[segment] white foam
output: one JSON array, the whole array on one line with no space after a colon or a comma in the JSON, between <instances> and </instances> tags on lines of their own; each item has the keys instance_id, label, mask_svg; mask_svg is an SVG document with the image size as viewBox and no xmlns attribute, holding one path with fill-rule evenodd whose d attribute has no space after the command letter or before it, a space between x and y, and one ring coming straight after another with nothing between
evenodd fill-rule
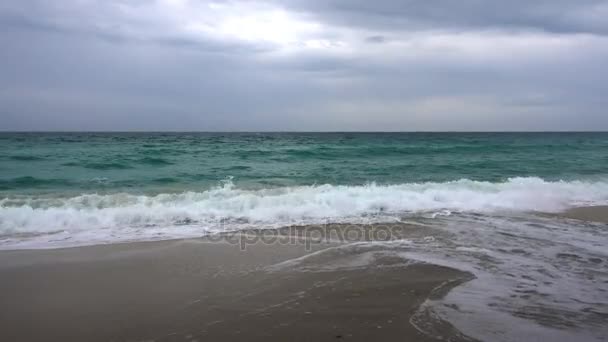
<instances>
[{"instance_id":1,"label":"white foam","mask_svg":"<svg viewBox=\"0 0 608 342\"><path fill-rule=\"evenodd\" d=\"M243 226L281 226L293 224L309 224L329 221L357 223L372 219L384 220L401 217L407 213L431 213L430 218L452 212L539 211L556 212L575 205L601 204L608 202L608 182L550 182L537 178L514 178L502 183L495 183L464 180L441 183L418 183L391 185L380 185L372 184L357 186L317 185L256 190L238 189L230 181L219 187L200 192L190 192L149 196L122 193L105 195L87 194L69 198L30 197L8 198L0 199L0 234L7 236L18 234L47 234L53 232L61 232L73 235L79 232L88 232L88 238L95 240L93 232L99 232L107 240L118 239L129 230L136 240L137 233L148 229L162 227L163 231L156 234L167 238L181 236L179 230L186 226L193 230L193 234L221 229L238 229Z\"/></svg>"}]
</instances>

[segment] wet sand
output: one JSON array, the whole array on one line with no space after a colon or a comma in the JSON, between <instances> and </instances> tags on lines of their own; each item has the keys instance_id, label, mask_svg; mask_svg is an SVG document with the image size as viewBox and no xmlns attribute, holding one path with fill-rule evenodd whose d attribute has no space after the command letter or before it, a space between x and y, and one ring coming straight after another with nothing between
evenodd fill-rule
<instances>
[{"instance_id":1,"label":"wet sand","mask_svg":"<svg viewBox=\"0 0 608 342\"><path fill-rule=\"evenodd\" d=\"M189 240L136 243L52 250L14 251L0 251L0 340L5 341L341 341L434 341L441 337L455 341L468 340L445 322L431 321L417 323L432 326L437 335L433 337L421 333L410 321L419 306L430 296L442 296L453 287L469 279L470 275L448 268L425 264L408 264L390 257L380 258L366 267L342 268L319 271L291 269L288 261L322 249L333 248L333 244L314 244L307 251L304 245L254 244L243 250L236 244L198 240ZM321 258L315 261L321 266L325 261Z\"/></svg>"},{"instance_id":2,"label":"wet sand","mask_svg":"<svg viewBox=\"0 0 608 342\"><path fill-rule=\"evenodd\" d=\"M559 214L563 217L585 221L593 222L608 223L608 206L593 206L589 207L580 207L571 209Z\"/></svg>"}]
</instances>

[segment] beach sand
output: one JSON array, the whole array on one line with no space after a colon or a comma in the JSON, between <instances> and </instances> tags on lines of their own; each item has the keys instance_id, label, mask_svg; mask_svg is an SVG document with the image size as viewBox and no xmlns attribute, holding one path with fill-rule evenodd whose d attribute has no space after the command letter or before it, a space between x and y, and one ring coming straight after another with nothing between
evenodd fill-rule
<instances>
[{"instance_id":1,"label":"beach sand","mask_svg":"<svg viewBox=\"0 0 608 342\"><path fill-rule=\"evenodd\" d=\"M432 321L418 323L432 325L436 335L432 337L420 332L410 321L419 306L430 296L438 297L472 277L460 271L428 264L409 264L387 257L365 267L312 270L293 269L288 261L322 249L333 248L334 244L313 244L308 251L304 245L252 244L243 250L236 244L198 239L94 246L52 250L0 251L0 340L5 341L341 341L435 341L439 336L454 341L468 340L446 322ZM322 266L324 261L319 259L316 266Z\"/></svg>"},{"instance_id":2,"label":"beach sand","mask_svg":"<svg viewBox=\"0 0 608 342\"><path fill-rule=\"evenodd\" d=\"M605 223L608 223L608 206L591 206L589 207L581 207L575 208L568 210L561 214L562 218L563 217L585 221Z\"/></svg>"}]
</instances>

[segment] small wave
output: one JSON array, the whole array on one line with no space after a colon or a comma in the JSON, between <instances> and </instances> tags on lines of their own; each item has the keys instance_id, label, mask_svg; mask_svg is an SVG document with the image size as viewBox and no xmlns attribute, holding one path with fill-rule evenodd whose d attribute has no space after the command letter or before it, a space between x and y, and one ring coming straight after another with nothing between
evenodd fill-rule
<instances>
[{"instance_id":1,"label":"small wave","mask_svg":"<svg viewBox=\"0 0 608 342\"><path fill-rule=\"evenodd\" d=\"M268 157L273 155L276 154L276 151L269 150L253 149L245 149L240 151L236 151L235 154L240 157L243 158L247 159L251 157Z\"/></svg>"},{"instance_id":2,"label":"small wave","mask_svg":"<svg viewBox=\"0 0 608 342\"><path fill-rule=\"evenodd\" d=\"M149 156L170 155L177 155L186 154L187 152L179 149L167 148L162 148L156 147L152 149L151 147L147 147L149 148L142 150L144 151L137 152L143 155ZM144 145L143 147L150 146L148 145ZM153 158L158 158L156 157L150 157Z\"/></svg>"},{"instance_id":3,"label":"small wave","mask_svg":"<svg viewBox=\"0 0 608 342\"><path fill-rule=\"evenodd\" d=\"M73 165L76 166L81 166L88 169L101 170L117 170L128 169L132 168L131 166L125 163L117 162L103 162L101 163L85 163L78 165L77 163Z\"/></svg>"},{"instance_id":4,"label":"small wave","mask_svg":"<svg viewBox=\"0 0 608 342\"><path fill-rule=\"evenodd\" d=\"M8 180L0 180L0 189L8 190L15 189L19 189L24 187L39 188L58 186L67 186L71 184L71 182L67 180L63 179L44 179L28 176L19 177ZM2 218L0 215L0 221Z\"/></svg>"},{"instance_id":5,"label":"small wave","mask_svg":"<svg viewBox=\"0 0 608 342\"><path fill-rule=\"evenodd\" d=\"M248 170L253 169L249 166L243 165L235 165L227 168L228 171L237 171Z\"/></svg>"},{"instance_id":6,"label":"small wave","mask_svg":"<svg viewBox=\"0 0 608 342\"><path fill-rule=\"evenodd\" d=\"M179 181L179 179L170 177L164 177L160 178L157 178L151 181L158 184L165 184L178 183Z\"/></svg>"},{"instance_id":7,"label":"small wave","mask_svg":"<svg viewBox=\"0 0 608 342\"><path fill-rule=\"evenodd\" d=\"M17 161L41 161L45 159L43 158L38 156L26 155L12 155L14 156L10 156L10 159Z\"/></svg>"},{"instance_id":8,"label":"small wave","mask_svg":"<svg viewBox=\"0 0 608 342\"><path fill-rule=\"evenodd\" d=\"M142 164L153 165L172 165L173 163L165 159L156 157L147 157L140 159L138 162Z\"/></svg>"}]
</instances>

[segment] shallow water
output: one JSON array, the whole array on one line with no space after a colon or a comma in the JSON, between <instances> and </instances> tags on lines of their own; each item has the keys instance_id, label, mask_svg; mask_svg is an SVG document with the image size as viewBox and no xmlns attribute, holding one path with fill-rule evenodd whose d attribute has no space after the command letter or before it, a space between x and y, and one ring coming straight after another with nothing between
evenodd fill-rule
<instances>
[{"instance_id":1,"label":"shallow water","mask_svg":"<svg viewBox=\"0 0 608 342\"><path fill-rule=\"evenodd\" d=\"M533 341L549 339L556 341L605 341L608 337L608 253L605 248L608 243L608 225L583 222L553 217L542 217L530 214L509 215L455 214L449 217L435 218L433 225L427 218L411 219L407 225L378 225L358 227L365 230L376 229L393 232L392 238L379 241L353 241L273 266L270 270L294 270L304 272L321 272L386 267L403 267L420 262L446 266L470 273L474 278L449 292L447 296L427 301L411 321L426 333L435 337L442 319L449 322L466 335L484 341ZM347 230L357 227L345 225ZM422 226L410 225L416 222Z\"/></svg>"}]
</instances>

